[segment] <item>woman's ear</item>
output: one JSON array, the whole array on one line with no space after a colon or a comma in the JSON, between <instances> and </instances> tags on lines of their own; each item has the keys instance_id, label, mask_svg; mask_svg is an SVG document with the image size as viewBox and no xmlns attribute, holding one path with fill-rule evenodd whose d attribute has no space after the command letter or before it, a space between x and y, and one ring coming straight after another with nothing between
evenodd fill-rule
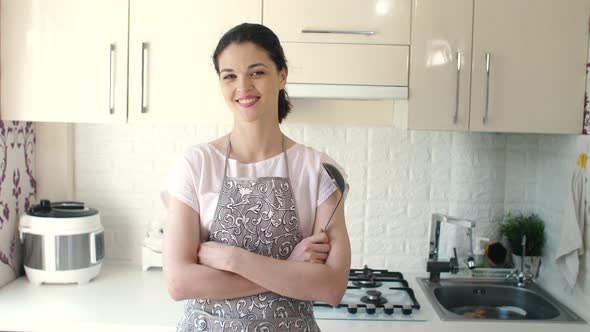
<instances>
[{"instance_id":1,"label":"woman's ear","mask_svg":"<svg viewBox=\"0 0 590 332\"><path fill-rule=\"evenodd\" d=\"M287 82L288 72L287 68L283 68L279 73L280 81L280 90L284 89Z\"/></svg>"}]
</instances>

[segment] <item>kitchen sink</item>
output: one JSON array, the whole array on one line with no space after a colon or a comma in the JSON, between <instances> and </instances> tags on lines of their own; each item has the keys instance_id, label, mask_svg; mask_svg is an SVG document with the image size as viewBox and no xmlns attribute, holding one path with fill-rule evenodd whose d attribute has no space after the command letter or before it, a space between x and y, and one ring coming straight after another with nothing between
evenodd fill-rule
<instances>
[{"instance_id":1,"label":"kitchen sink","mask_svg":"<svg viewBox=\"0 0 590 332\"><path fill-rule=\"evenodd\" d=\"M432 282L427 278L417 278L418 282L424 291L427 297L442 320L500 320L523 321L538 321L586 323L581 317L554 298L539 286L535 284L530 284L525 287L518 287L512 282L469 279L442 279L438 282Z\"/></svg>"}]
</instances>

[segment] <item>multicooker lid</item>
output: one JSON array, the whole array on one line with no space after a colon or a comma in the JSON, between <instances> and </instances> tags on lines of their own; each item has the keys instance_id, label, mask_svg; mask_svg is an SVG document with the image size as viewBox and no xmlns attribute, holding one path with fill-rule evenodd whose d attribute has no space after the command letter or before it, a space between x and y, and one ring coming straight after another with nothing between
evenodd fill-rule
<instances>
[{"instance_id":1,"label":"multicooker lid","mask_svg":"<svg viewBox=\"0 0 590 332\"><path fill-rule=\"evenodd\" d=\"M27 213L28 215L37 217L54 218L74 218L91 216L99 214L97 210L91 208L85 207L84 203L71 201L59 202L51 202L48 200L41 200L40 204L32 206Z\"/></svg>"}]
</instances>

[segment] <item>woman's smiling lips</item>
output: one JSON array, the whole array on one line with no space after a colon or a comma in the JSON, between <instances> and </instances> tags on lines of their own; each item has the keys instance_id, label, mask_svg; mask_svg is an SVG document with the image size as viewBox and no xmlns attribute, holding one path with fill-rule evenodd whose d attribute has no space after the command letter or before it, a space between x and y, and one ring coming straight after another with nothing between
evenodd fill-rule
<instances>
[{"instance_id":1,"label":"woman's smiling lips","mask_svg":"<svg viewBox=\"0 0 590 332\"><path fill-rule=\"evenodd\" d=\"M238 99L237 102L241 107L250 107L257 103L260 97L252 96L246 96Z\"/></svg>"}]
</instances>

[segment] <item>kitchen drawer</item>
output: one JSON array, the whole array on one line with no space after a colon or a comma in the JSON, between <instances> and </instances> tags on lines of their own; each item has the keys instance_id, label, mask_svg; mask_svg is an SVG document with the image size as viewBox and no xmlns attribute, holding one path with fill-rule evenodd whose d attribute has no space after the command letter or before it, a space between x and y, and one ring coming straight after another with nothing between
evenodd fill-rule
<instances>
[{"instance_id":1,"label":"kitchen drawer","mask_svg":"<svg viewBox=\"0 0 590 332\"><path fill-rule=\"evenodd\" d=\"M331 44L296 43L282 43L288 61L289 71L288 83L367 85L390 86L408 86L408 72L409 46L375 45Z\"/></svg>"},{"instance_id":2,"label":"kitchen drawer","mask_svg":"<svg viewBox=\"0 0 590 332\"><path fill-rule=\"evenodd\" d=\"M344 2L340 0L299 0L295 1L275 0L264 0L263 23L274 31L283 42L341 43L377 44L410 45L410 34L411 0L351 0ZM305 33L304 30L332 31L332 33L310 32ZM375 34L358 34L358 32L372 32Z\"/></svg>"}]
</instances>

